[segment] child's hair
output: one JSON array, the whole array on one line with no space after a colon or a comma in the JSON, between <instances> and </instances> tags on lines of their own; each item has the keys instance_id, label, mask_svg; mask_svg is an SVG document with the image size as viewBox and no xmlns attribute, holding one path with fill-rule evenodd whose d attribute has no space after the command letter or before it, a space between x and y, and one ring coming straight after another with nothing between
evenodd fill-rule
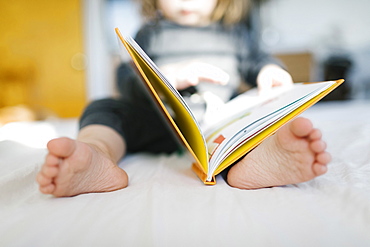
<instances>
[{"instance_id":1,"label":"child's hair","mask_svg":"<svg viewBox=\"0 0 370 247\"><path fill-rule=\"evenodd\" d=\"M215 22L220 21L226 25L231 25L239 22L244 19L247 13L249 6L249 0L218 0L215 8L212 14L211 20ZM157 0L137 0L141 6L141 13L143 17L149 20L155 20L158 16L158 12Z\"/></svg>"}]
</instances>

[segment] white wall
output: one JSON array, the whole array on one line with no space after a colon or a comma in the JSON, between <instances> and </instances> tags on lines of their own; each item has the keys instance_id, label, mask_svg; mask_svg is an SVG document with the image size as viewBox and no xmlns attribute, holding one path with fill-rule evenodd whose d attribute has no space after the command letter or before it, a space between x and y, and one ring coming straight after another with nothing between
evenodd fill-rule
<instances>
[{"instance_id":1,"label":"white wall","mask_svg":"<svg viewBox=\"0 0 370 247\"><path fill-rule=\"evenodd\" d=\"M363 98L370 99L370 0L268 0L263 6L261 12L263 29L262 34L263 46L269 51L275 53L284 53L308 51L314 54L316 68L313 74L313 80L322 80L322 63L329 56L335 54L346 54L352 60L353 64L346 82L352 88L351 97L356 99Z\"/></svg>"},{"instance_id":2,"label":"white wall","mask_svg":"<svg viewBox=\"0 0 370 247\"><path fill-rule=\"evenodd\" d=\"M118 50L118 42L115 33L114 28L119 27L123 35L133 35L140 22L138 15L137 6L128 0L112 1L108 5L106 0L83 0L84 8L84 34L87 62L87 96L88 100L94 100L114 95L115 85L115 62Z\"/></svg>"},{"instance_id":3,"label":"white wall","mask_svg":"<svg viewBox=\"0 0 370 247\"><path fill-rule=\"evenodd\" d=\"M370 45L370 0L274 0L270 0L263 6L262 11L264 29L266 35L270 30L279 38L267 45L269 49L275 51L314 49L327 44L336 44L341 46L346 49L355 49Z\"/></svg>"},{"instance_id":4,"label":"white wall","mask_svg":"<svg viewBox=\"0 0 370 247\"><path fill-rule=\"evenodd\" d=\"M261 11L262 17L264 48L274 53L298 52L307 51L314 53L317 65L331 53L341 51L350 54L354 62L353 72L350 79L357 92L363 93L367 90L370 99L370 0L266 0ZM88 60L87 76L88 80L88 96L90 100L112 95L114 88L114 62L112 56L116 56L118 47L114 32L114 27L119 27L124 34L133 35L140 22L138 15L137 6L133 5L131 0L113 1L113 5L107 6L105 0L84 0L85 10L85 28L86 52Z\"/></svg>"}]
</instances>

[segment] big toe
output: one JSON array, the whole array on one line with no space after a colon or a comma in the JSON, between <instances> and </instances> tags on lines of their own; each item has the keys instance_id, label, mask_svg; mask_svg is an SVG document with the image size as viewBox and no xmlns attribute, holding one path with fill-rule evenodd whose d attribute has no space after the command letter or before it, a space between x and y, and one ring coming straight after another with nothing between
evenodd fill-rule
<instances>
[{"instance_id":1,"label":"big toe","mask_svg":"<svg viewBox=\"0 0 370 247\"><path fill-rule=\"evenodd\" d=\"M50 141L49 142L47 145L49 152L56 156L64 158L64 157L68 157L75 151L76 147L76 141L66 137L62 137L60 138L54 139Z\"/></svg>"},{"instance_id":2,"label":"big toe","mask_svg":"<svg viewBox=\"0 0 370 247\"><path fill-rule=\"evenodd\" d=\"M304 137L310 134L313 129L313 125L311 121L308 119L301 117L299 117L291 122L290 128L293 133L294 134L299 137Z\"/></svg>"}]
</instances>

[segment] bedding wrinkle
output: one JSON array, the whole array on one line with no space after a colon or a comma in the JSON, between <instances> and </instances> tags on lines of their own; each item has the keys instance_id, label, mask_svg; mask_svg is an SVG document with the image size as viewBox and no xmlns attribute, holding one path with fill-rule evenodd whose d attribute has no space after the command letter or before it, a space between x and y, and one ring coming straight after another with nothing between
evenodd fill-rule
<instances>
[{"instance_id":1,"label":"bedding wrinkle","mask_svg":"<svg viewBox=\"0 0 370 247\"><path fill-rule=\"evenodd\" d=\"M11 208L23 203L29 199L30 195L34 195L39 193L35 193L35 187L37 190L37 185L35 182L35 178L37 173L39 169L38 166L30 165L32 166L27 166L16 170L7 175L0 178L0 201L5 203L1 203L0 207L4 207L3 206Z\"/></svg>"}]
</instances>

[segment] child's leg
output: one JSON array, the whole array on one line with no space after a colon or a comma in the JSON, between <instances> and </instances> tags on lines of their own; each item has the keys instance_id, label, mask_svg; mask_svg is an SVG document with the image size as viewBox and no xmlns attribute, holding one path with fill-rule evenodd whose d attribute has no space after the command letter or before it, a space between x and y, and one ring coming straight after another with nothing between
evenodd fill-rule
<instances>
[{"instance_id":1,"label":"child's leg","mask_svg":"<svg viewBox=\"0 0 370 247\"><path fill-rule=\"evenodd\" d=\"M50 194L57 196L72 196L84 193L95 192L104 192L116 190L126 187L128 183L127 173L116 165L118 160L124 155L125 149L125 142L120 134L114 130L103 125L90 125L81 129L76 141L68 138L60 138L52 140L48 143L48 154L42 167L37 177L41 193Z\"/></svg>"},{"instance_id":2,"label":"child's leg","mask_svg":"<svg viewBox=\"0 0 370 247\"><path fill-rule=\"evenodd\" d=\"M314 129L310 120L303 118L297 118L284 126L276 132L277 133L267 139L248 154L240 161L231 168L227 176L227 181L231 186L243 189L253 189L284 185L305 182L325 173L327 170L327 165L331 160L330 154L325 151L326 147L325 143L321 138L321 133L318 129Z\"/></svg>"},{"instance_id":3,"label":"child's leg","mask_svg":"<svg viewBox=\"0 0 370 247\"><path fill-rule=\"evenodd\" d=\"M37 178L42 193L58 196L71 196L83 193L112 191L126 187L128 183L127 173L116 165L118 161L127 152L171 153L177 150L178 144L168 128L166 128L164 120L150 104L117 99L105 99L93 102L86 108L80 120L81 129L76 141L66 138L59 138L48 142L48 154Z\"/></svg>"}]
</instances>

